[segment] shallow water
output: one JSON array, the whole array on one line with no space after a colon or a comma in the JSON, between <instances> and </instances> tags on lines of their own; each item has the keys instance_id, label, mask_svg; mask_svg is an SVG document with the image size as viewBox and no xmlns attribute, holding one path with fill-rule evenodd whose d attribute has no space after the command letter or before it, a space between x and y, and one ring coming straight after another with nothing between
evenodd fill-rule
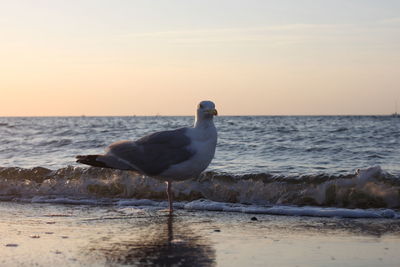
<instances>
[{"instance_id":1,"label":"shallow water","mask_svg":"<svg viewBox=\"0 0 400 267\"><path fill-rule=\"evenodd\" d=\"M319 218L284 216L258 215L218 212L192 212L180 210L172 217L161 211L148 208L121 207L115 206L99 206L32 204L9 202L0 202L0 265L5 266L142 266L336 266L399 266L400 221L390 219L359 219L347 220L335 218Z\"/></svg>"}]
</instances>

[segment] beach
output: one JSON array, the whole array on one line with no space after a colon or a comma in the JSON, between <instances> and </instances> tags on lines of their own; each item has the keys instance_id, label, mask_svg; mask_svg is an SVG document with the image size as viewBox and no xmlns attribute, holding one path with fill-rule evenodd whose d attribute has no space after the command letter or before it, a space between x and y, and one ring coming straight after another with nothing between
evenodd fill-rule
<instances>
[{"instance_id":1,"label":"beach","mask_svg":"<svg viewBox=\"0 0 400 267\"><path fill-rule=\"evenodd\" d=\"M400 119L398 110L400 99L400 1L312 1L308 0L286 1L89 1L26 0L0 2L0 55L0 267L29 266L116 266L331 267L400 267Z\"/></svg>"},{"instance_id":2,"label":"beach","mask_svg":"<svg viewBox=\"0 0 400 267\"><path fill-rule=\"evenodd\" d=\"M78 117L0 118L0 149L0 266L308 266L397 266L400 261L400 177L398 145L399 140L398 121L390 117L378 116L288 117L264 116L234 117L222 116L216 121L219 137L215 157L206 171L196 178L172 184L175 212L171 218L164 210L168 207L165 182L135 172L78 166L74 161L76 155L99 153L111 142L124 139L131 140L151 132L175 128L192 122L192 117Z\"/></svg>"},{"instance_id":3,"label":"beach","mask_svg":"<svg viewBox=\"0 0 400 267\"><path fill-rule=\"evenodd\" d=\"M395 219L355 219L265 215L228 212L177 210L173 216L160 209L110 206L35 204L8 202L0 202L1 219L0 224L1 266L135 266L398 266L400 243L400 221Z\"/></svg>"}]
</instances>

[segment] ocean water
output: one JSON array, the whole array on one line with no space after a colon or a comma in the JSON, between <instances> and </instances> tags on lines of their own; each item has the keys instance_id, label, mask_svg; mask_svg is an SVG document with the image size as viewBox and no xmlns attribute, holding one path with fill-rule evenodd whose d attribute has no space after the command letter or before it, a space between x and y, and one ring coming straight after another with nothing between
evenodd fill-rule
<instances>
[{"instance_id":1,"label":"ocean water","mask_svg":"<svg viewBox=\"0 0 400 267\"><path fill-rule=\"evenodd\" d=\"M218 132L218 143L215 157L208 169L199 178L173 184L176 208L293 215L363 217L399 217L400 199L400 118L386 116L245 116L241 117L219 116L214 119ZM156 116L152 117L0 117L0 198L4 201L14 200L19 201L79 204L130 205L152 207L166 207L165 185L160 181L131 172L87 167L75 163L74 157L79 154L101 153L108 144L120 140L133 140L151 132L188 126L193 124L194 117L170 117Z\"/></svg>"}]
</instances>

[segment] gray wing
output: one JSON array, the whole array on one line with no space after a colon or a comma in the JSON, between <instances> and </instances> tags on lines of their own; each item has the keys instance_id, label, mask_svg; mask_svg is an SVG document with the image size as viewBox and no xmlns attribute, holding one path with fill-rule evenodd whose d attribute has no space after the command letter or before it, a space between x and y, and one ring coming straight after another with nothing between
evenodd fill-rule
<instances>
[{"instance_id":1,"label":"gray wing","mask_svg":"<svg viewBox=\"0 0 400 267\"><path fill-rule=\"evenodd\" d=\"M177 164L190 159L194 152L189 150L188 147L192 141L185 135L186 128L182 128L176 130L159 132L148 135L136 141L122 141L111 144L107 149L106 157L120 162L127 165L131 165L131 169L136 169L150 176L155 176L161 173L167 169L172 165Z\"/></svg>"}]
</instances>

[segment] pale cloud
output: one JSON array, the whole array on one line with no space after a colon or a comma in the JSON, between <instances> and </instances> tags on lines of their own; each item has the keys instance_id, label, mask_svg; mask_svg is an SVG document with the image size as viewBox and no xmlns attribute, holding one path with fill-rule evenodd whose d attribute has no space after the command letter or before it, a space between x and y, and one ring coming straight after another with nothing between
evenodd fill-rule
<instances>
[{"instance_id":1,"label":"pale cloud","mask_svg":"<svg viewBox=\"0 0 400 267\"><path fill-rule=\"evenodd\" d=\"M260 34L270 32L287 32L294 31L317 30L325 30L334 29L340 27L344 27L347 25L329 24L288 24L284 25L275 25L263 27L248 27L226 28L194 29L196 30L178 30L164 31L150 32L127 34L122 36L126 38L139 37L145 37L164 38L180 36L200 36L215 35L219 34L223 35L227 35L254 34Z\"/></svg>"},{"instance_id":2,"label":"pale cloud","mask_svg":"<svg viewBox=\"0 0 400 267\"><path fill-rule=\"evenodd\" d=\"M378 21L378 24L385 25L393 25L400 26L400 17L392 17L394 18L389 18Z\"/></svg>"},{"instance_id":3,"label":"pale cloud","mask_svg":"<svg viewBox=\"0 0 400 267\"><path fill-rule=\"evenodd\" d=\"M292 24L271 25L262 27L245 27L223 28L196 29L190 30L179 30L148 32L127 34L116 37L122 42L144 42L169 44L174 45L231 45L235 46L246 45L287 46L293 45L304 44L316 45L318 43L326 44L333 43L337 44L342 43L350 44L367 43L376 39L375 35L380 34L381 39L383 25L379 27L364 24L312 24L296 23Z\"/></svg>"},{"instance_id":4,"label":"pale cloud","mask_svg":"<svg viewBox=\"0 0 400 267\"><path fill-rule=\"evenodd\" d=\"M352 25L338 24L286 24L282 25L274 25L262 27L248 27L226 28L194 29L196 30L178 30L136 33L122 35L119 39L125 40L154 41L161 41L174 44L219 44L217 43L239 45L243 43L257 43L282 44L309 42L320 40L324 36L330 39L332 34L336 35L350 28Z\"/></svg>"}]
</instances>

